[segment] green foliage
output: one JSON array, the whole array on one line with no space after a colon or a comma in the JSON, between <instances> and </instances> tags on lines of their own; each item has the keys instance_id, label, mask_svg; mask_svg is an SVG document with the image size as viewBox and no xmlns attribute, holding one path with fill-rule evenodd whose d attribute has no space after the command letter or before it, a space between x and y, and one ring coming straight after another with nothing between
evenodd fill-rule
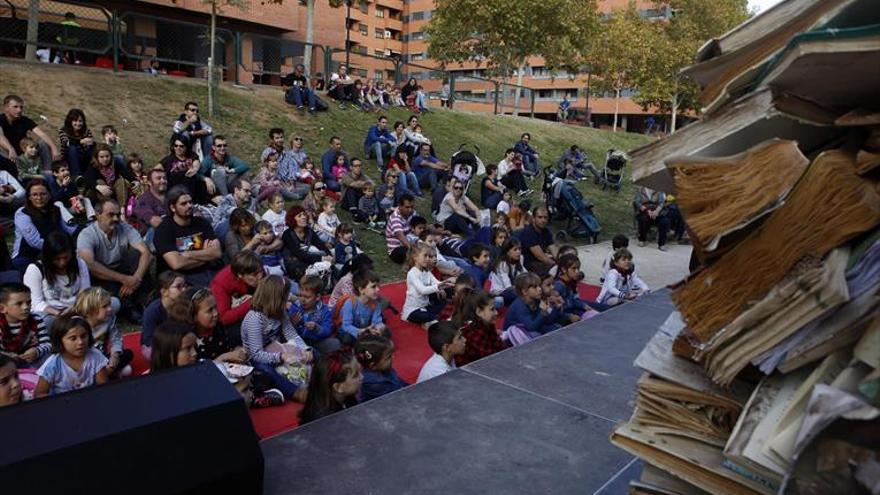
<instances>
[{"instance_id":1,"label":"green foliage","mask_svg":"<svg viewBox=\"0 0 880 495\"><path fill-rule=\"evenodd\" d=\"M595 0L523 0L512 2L505 0L446 0L437 4L437 10L425 31L430 38L429 57L439 61L444 64L454 62L475 62L486 65L490 71L507 75L512 69L520 66L529 56L540 56L545 59L548 67L562 67L570 64L576 57L579 45L595 34L598 24Z\"/></svg>"},{"instance_id":2,"label":"green foliage","mask_svg":"<svg viewBox=\"0 0 880 495\"><path fill-rule=\"evenodd\" d=\"M653 52L651 57L644 59L646 63L635 82L639 92L634 100L645 107L654 106L665 112L676 109L680 112L699 109L696 99L699 89L694 83L679 76L681 69L693 63L694 55L703 43L724 33L748 19L749 15L747 0L716 0L709 2L702 0L656 0L656 8L668 5L675 13L669 21L656 22L650 33Z\"/></svg>"},{"instance_id":3,"label":"green foliage","mask_svg":"<svg viewBox=\"0 0 880 495\"><path fill-rule=\"evenodd\" d=\"M655 26L640 15L634 2L630 2L627 8L612 12L603 24L598 35L585 45L584 60L596 77L593 87L600 92L611 91L615 92L635 86L636 81L642 78L641 72L649 63L649 59L655 55L653 46Z\"/></svg>"}]
</instances>

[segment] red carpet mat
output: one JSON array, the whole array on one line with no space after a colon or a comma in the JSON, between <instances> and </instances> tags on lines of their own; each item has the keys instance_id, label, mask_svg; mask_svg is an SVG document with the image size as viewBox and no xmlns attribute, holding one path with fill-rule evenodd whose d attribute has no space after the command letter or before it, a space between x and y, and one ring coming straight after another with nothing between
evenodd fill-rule
<instances>
[{"instance_id":1,"label":"red carpet mat","mask_svg":"<svg viewBox=\"0 0 880 495\"><path fill-rule=\"evenodd\" d=\"M394 357L394 367L402 379L410 383L414 383L423 364L433 353L427 343L427 333L421 326L402 321L400 317L386 310L383 316L392 333L396 351ZM250 411L255 430L262 440L282 433L298 426L298 415L302 405L294 402L287 402L281 406L263 409L254 409ZM134 352L134 359L132 363L134 374L139 375L148 369L149 365L140 352L140 332L124 335L124 346ZM405 280L381 286L380 292L399 310L403 307L406 289ZM600 287L581 284L579 288L580 297L593 301L598 295ZM497 324L500 329L503 322L504 309L501 309Z\"/></svg>"}]
</instances>

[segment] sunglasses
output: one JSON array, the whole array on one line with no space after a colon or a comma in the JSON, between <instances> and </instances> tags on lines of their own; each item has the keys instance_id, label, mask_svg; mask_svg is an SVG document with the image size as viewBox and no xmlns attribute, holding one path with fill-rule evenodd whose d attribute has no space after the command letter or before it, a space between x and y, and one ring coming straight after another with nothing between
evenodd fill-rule
<instances>
[{"instance_id":1,"label":"sunglasses","mask_svg":"<svg viewBox=\"0 0 880 495\"><path fill-rule=\"evenodd\" d=\"M186 146L182 144L174 144L173 147L176 148L185 148Z\"/></svg>"},{"instance_id":2,"label":"sunglasses","mask_svg":"<svg viewBox=\"0 0 880 495\"><path fill-rule=\"evenodd\" d=\"M199 109L197 108L189 108L186 110L193 112L199 112Z\"/></svg>"},{"instance_id":3,"label":"sunglasses","mask_svg":"<svg viewBox=\"0 0 880 495\"><path fill-rule=\"evenodd\" d=\"M323 186L319 186L315 187L316 192L317 191L321 191L325 189L325 187Z\"/></svg>"},{"instance_id":4,"label":"sunglasses","mask_svg":"<svg viewBox=\"0 0 880 495\"><path fill-rule=\"evenodd\" d=\"M463 190L463 187L461 186L454 186L453 189L456 190Z\"/></svg>"},{"instance_id":5,"label":"sunglasses","mask_svg":"<svg viewBox=\"0 0 880 495\"><path fill-rule=\"evenodd\" d=\"M298 137L294 137L293 140L296 141L302 141L302 138Z\"/></svg>"},{"instance_id":6,"label":"sunglasses","mask_svg":"<svg viewBox=\"0 0 880 495\"><path fill-rule=\"evenodd\" d=\"M226 148L229 146L226 144L215 144L215 147L220 148Z\"/></svg>"}]
</instances>

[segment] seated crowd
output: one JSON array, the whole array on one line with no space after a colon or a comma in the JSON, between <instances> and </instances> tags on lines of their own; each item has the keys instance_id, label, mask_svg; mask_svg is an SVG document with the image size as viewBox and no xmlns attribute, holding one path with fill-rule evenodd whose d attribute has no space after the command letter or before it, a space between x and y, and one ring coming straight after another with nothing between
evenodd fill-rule
<instances>
[{"instance_id":1,"label":"seated crowd","mask_svg":"<svg viewBox=\"0 0 880 495\"><path fill-rule=\"evenodd\" d=\"M552 331L648 291L635 272L624 235L615 239L598 302L587 302L577 294L583 274L575 247L556 244L549 228L550 215L547 206L512 202L511 192L526 197L530 192L525 179L541 172L527 133L498 165L486 165L477 205L466 193L476 170L440 161L414 114L406 124L379 116L364 138L365 160L347 154L339 137L333 136L319 163L307 156L301 136L293 135L288 148L283 128L270 128L257 173L233 152L232 143L200 118L198 104L189 101L171 127L169 153L151 168L137 154L126 153L113 126L102 127L100 140L93 135L82 110L72 109L59 132L60 146L23 112L23 99L11 94L4 99L0 125L0 214L12 215L15 231L12 253L0 248L0 253L0 381L0 406L103 383L132 374L133 351L124 348L118 318L141 326L140 351L155 371L210 359L233 382L252 407L264 407L292 400L303 402L303 423L406 386L391 366L395 350L383 309L398 313L380 293L374 262L359 246L352 226L337 215L337 208L385 236L389 260L406 266L406 294L399 319L424 326L433 355L422 367L418 382ZM415 211L415 197L434 190L431 212L423 216ZM343 69L334 86L341 100L349 94ZM378 187L365 171L366 160L374 159L379 171ZM503 327L496 329L499 311L504 312Z\"/></svg>"}]
</instances>

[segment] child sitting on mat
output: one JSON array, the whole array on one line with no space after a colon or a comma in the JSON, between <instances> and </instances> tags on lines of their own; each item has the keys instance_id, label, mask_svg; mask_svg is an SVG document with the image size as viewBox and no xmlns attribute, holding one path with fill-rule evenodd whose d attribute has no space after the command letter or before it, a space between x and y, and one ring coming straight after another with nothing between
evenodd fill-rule
<instances>
[{"instance_id":1,"label":"child sitting on mat","mask_svg":"<svg viewBox=\"0 0 880 495\"><path fill-rule=\"evenodd\" d=\"M50 338L54 352L38 370L39 381L34 392L34 398L38 398L58 394L107 382L110 371L107 367L109 361L94 345L92 330L88 322L82 316L63 316L54 322L50 331Z\"/></svg>"},{"instance_id":2,"label":"child sitting on mat","mask_svg":"<svg viewBox=\"0 0 880 495\"><path fill-rule=\"evenodd\" d=\"M501 297L505 306L509 306L517 297L516 290L513 283L519 274L526 272L523 262L521 243L516 237L510 237L501 248L499 255L495 262L490 275L490 293L497 297Z\"/></svg>"},{"instance_id":3,"label":"child sitting on mat","mask_svg":"<svg viewBox=\"0 0 880 495\"><path fill-rule=\"evenodd\" d=\"M421 324L426 328L438 320L441 312L447 303L444 289L453 285L451 280L438 281L431 272L436 262L436 250L424 242L419 242L411 248L408 263L411 267L407 273L407 291L402 313L402 319L414 323Z\"/></svg>"},{"instance_id":4,"label":"child sitting on mat","mask_svg":"<svg viewBox=\"0 0 880 495\"><path fill-rule=\"evenodd\" d=\"M323 282L320 277L313 275L306 275L301 280L297 300L289 309L290 318L297 332L307 344L313 347L321 354L325 355L335 351L340 347L340 341L333 336L332 313L331 308L322 302Z\"/></svg>"},{"instance_id":5,"label":"child sitting on mat","mask_svg":"<svg viewBox=\"0 0 880 495\"><path fill-rule=\"evenodd\" d=\"M365 402L402 388L409 385L401 379L393 368L393 356L396 348L391 340L383 336L361 334L355 346L355 353L363 368L363 382L361 390L361 402Z\"/></svg>"},{"instance_id":6,"label":"child sitting on mat","mask_svg":"<svg viewBox=\"0 0 880 495\"><path fill-rule=\"evenodd\" d=\"M456 366L454 361L455 357L462 354L465 350L466 340L456 324L451 321L440 321L430 326L428 330L428 342L434 353L423 365L418 376L417 384L453 370Z\"/></svg>"},{"instance_id":7,"label":"child sitting on mat","mask_svg":"<svg viewBox=\"0 0 880 495\"><path fill-rule=\"evenodd\" d=\"M362 333L390 336L381 314L381 309L378 299L379 285L379 277L374 271L358 271L353 277L352 281L355 297L348 297L342 305L340 312L341 321L338 335L341 342L347 345L352 345Z\"/></svg>"},{"instance_id":8,"label":"child sitting on mat","mask_svg":"<svg viewBox=\"0 0 880 495\"><path fill-rule=\"evenodd\" d=\"M476 290L468 297L464 299L459 322L464 321L461 332L466 341L463 353L455 357L456 366L462 366L505 349L509 346L501 339L495 325L497 314L494 298L486 292L481 290Z\"/></svg>"},{"instance_id":9,"label":"child sitting on mat","mask_svg":"<svg viewBox=\"0 0 880 495\"><path fill-rule=\"evenodd\" d=\"M73 313L85 318L91 329L95 347L102 351L109 360L107 367L109 378L131 375L130 364L134 356L132 350L124 349L122 334L117 325L113 303L110 293L103 288L92 286L78 294L73 309Z\"/></svg>"},{"instance_id":10,"label":"child sitting on mat","mask_svg":"<svg viewBox=\"0 0 880 495\"><path fill-rule=\"evenodd\" d=\"M600 293L597 299L598 303L610 306L618 305L626 301L635 299L649 292L649 286L637 276L632 261L633 257L631 252L625 248L616 250L612 258L612 267L607 273Z\"/></svg>"},{"instance_id":11,"label":"child sitting on mat","mask_svg":"<svg viewBox=\"0 0 880 495\"><path fill-rule=\"evenodd\" d=\"M300 415L300 426L312 421L332 414L357 404L363 378L361 365L350 350L343 348L318 360L313 368L309 382L307 399Z\"/></svg>"},{"instance_id":12,"label":"child sitting on mat","mask_svg":"<svg viewBox=\"0 0 880 495\"><path fill-rule=\"evenodd\" d=\"M508 329L514 326L518 326L533 337L558 329L560 325L549 323L556 321L561 314L561 308L552 308L548 302L542 300L541 278L533 273L527 272L519 275L514 282L518 297L510 306L505 317L503 328Z\"/></svg>"}]
</instances>

